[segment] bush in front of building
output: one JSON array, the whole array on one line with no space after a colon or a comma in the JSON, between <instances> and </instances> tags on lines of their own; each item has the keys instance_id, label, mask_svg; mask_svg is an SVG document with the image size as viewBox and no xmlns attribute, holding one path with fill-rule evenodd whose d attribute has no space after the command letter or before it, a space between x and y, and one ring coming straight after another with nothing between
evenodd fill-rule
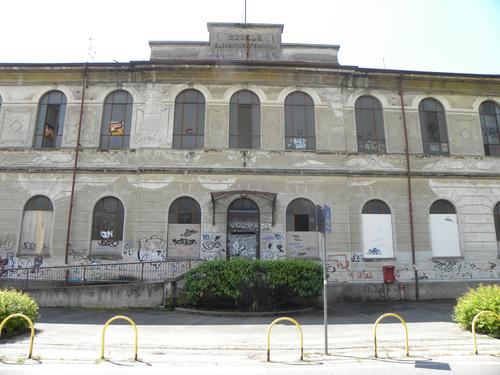
<instances>
[{"instance_id":1,"label":"bush in front of building","mask_svg":"<svg viewBox=\"0 0 500 375\"><path fill-rule=\"evenodd\" d=\"M457 303L454 309L454 319L463 329L472 330L472 321L475 315L481 311L488 310L500 315L500 286L496 285L481 285L475 289L471 289L457 300ZM500 319L496 318L493 314L482 315L477 321L476 326L476 332L487 334L496 338L500 338Z\"/></svg>"},{"instance_id":2,"label":"bush in front of building","mask_svg":"<svg viewBox=\"0 0 500 375\"><path fill-rule=\"evenodd\" d=\"M12 289L4 289L0 291L0 322L10 315L16 313L21 313L29 317L33 322L39 317L39 305L26 293ZM5 325L2 330L1 337L8 337L25 331L29 329L29 324L25 319L19 318L11 318Z\"/></svg>"},{"instance_id":3,"label":"bush in front of building","mask_svg":"<svg viewBox=\"0 0 500 375\"><path fill-rule=\"evenodd\" d=\"M287 307L299 307L315 305L322 289L322 268L318 262L301 260L253 260L242 258L236 258L228 261L222 260L207 261L186 274L184 290L187 304L198 307L233 308L240 310L272 310Z\"/></svg>"}]
</instances>

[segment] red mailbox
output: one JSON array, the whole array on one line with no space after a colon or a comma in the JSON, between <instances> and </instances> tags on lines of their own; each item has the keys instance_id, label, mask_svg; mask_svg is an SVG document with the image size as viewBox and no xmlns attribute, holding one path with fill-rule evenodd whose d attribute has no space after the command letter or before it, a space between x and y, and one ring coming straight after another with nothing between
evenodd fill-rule
<instances>
[{"instance_id":1,"label":"red mailbox","mask_svg":"<svg viewBox=\"0 0 500 375\"><path fill-rule=\"evenodd\" d=\"M384 282L387 283L393 283L396 279L394 273L395 266L391 265L387 265L383 266L383 272Z\"/></svg>"}]
</instances>

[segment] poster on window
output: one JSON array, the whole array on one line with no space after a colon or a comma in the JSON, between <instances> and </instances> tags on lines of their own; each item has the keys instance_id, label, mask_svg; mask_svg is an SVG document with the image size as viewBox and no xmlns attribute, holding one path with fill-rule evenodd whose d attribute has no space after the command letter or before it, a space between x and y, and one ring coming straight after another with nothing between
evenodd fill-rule
<instances>
[{"instance_id":1,"label":"poster on window","mask_svg":"<svg viewBox=\"0 0 500 375\"><path fill-rule=\"evenodd\" d=\"M390 214L363 214L362 219L363 258L392 258L394 255L393 243L392 220Z\"/></svg>"},{"instance_id":2,"label":"poster on window","mask_svg":"<svg viewBox=\"0 0 500 375\"><path fill-rule=\"evenodd\" d=\"M124 134L124 123L121 121L113 121L109 123L109 131L110 135L115 136L123 136Z\"/></svg>"},{"instance_id":3,"label":"poster on window","mask_svg":"<svg viewBox=\"0 0 500 375\"><path fill-rule=\"evenodd\" d=\"M457 216L456 214L430 214L431 239L432 245L432 252L434 257L460 256L459 233L458 229Z\"/></svg>"},{"instance_id":4,"label":"poster on window","mask_svg":"<svg viewBox=\"0 0 500 375\"><path fill-rule=\"evenodd\" d=\"M169 224L168 229L168 240L167 251L168 257L187 258L191 258L200 259L200 238L201 224Z\"/></svg>"}]
</instances>

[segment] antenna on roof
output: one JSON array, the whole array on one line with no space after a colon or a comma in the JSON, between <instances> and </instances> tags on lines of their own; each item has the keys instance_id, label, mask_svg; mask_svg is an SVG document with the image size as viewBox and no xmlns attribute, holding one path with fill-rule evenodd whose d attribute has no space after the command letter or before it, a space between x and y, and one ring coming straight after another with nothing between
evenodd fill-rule
<instances>
[{"instance_id":1,"label":"antenna on roof","mask_svg":"<svg viewBox=\"0 0 500 375\"><path fill-rule=\"evenodd\" d=\"M244 22L246 25L247 21L247 0L245 0L244 3Z\"/></svg>"}]
</instances>

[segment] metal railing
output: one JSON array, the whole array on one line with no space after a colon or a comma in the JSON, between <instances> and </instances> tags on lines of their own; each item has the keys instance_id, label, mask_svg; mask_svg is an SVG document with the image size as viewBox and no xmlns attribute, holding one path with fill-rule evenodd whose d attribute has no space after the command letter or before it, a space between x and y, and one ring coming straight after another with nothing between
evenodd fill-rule
<instances>
[{"instance_id":1,"label":"metal railing","mask_svg":"<svg viewBox=\"0 0 500 375\"><path fill-rule=\"evenodd\" d=\"M198 265L202 260L188 259L173 259L169 260L142 262L77 265L46 267L16 268L0 270L0 288L11 287L22 289L30 289L74 285L128 282L159 281L174 280Z\"/></svg>"}]
</instances>

